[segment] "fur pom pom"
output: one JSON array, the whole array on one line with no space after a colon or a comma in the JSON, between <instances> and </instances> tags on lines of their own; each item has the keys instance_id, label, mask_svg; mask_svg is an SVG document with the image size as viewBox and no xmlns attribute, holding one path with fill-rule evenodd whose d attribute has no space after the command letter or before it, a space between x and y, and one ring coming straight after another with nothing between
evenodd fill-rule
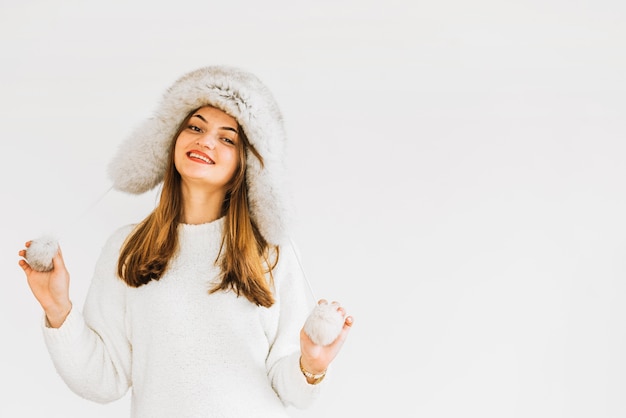
<instances>
[{"instance_id":1,"label":"fur pom pom","mask_svg":"<svg viewBox=\"0 0 626 418\"><path fill-rule=\"evenodd\" d=\"M33 240L32 240L30 245L26 250L25 259L34 270L42 272L52 271L53 267L52 259L56 254L59 248L57 239L51 236L46 236Z\"/></svg>"},{"instance_id":2,"label":"fur pom pom","mask_svg":"<svg viewBox=\"0 0 626 418\"><path fill-rule=\"evenodd\" d=\"M331 344L339 335L344 325L344 317L337 309L339 305L333 304L326 304L322 303L315 306L304 324L304 331L314 343L324 346Z\"/></svg>"}]
</instances>

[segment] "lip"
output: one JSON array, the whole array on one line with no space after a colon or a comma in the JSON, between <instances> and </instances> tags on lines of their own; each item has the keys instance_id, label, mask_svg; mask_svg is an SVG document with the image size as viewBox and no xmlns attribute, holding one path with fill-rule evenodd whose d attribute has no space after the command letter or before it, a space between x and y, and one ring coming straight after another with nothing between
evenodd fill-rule
<instances>
[{"instance_id":1,"label":"lip","mask_svg":"<svg viewBox=\"0 0 626 418\"><path fill-rule=\"evenodd\" d=\"M206 154L200 151L196 150L192 150L186 153L186 154L188 158L196 162L209 165L215 164L214 160L213 160Z\"/></svg>"}]
</instances>

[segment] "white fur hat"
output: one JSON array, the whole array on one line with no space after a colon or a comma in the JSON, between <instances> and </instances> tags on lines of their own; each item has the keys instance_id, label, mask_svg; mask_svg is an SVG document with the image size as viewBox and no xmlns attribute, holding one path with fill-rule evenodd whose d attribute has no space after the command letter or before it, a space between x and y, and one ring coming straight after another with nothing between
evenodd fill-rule
<instances>
[{"instance_id":1,"label":"white fur hat","mask_svg":"<svg viewBox=\"0 0 626 418\"><path fill-rule=\"evenodd\" d=\"M208 66L191 72L183 76L167 89L152 117L141 123L127 139L122 142L108 168L108 173L115 189L134 194L141 194L152 189L162 182L168 162L169 147L178 127L188 113L203 106L210 105L220 109L235 118L241 126L249 140L263 158L264 166L249 152L247 160L247 174L248 196L252 217L266 240L274 245L280 243L287 230L289 212L286 190L284 158L286 137L281 112L272 94L256 76L240 69L226 66Z\"/></svg>"}]
</instances>

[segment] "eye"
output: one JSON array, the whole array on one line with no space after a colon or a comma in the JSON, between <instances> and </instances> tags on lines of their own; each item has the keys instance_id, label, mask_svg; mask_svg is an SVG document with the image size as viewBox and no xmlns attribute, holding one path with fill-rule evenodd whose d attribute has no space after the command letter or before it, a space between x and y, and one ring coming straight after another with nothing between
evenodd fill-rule
<instances>
[{"instance_id":1,"label":"eye","mask_svg":"<svg viewBox=\"0 0 626 418\"><path fill-rule=\"evenodd\" d=\"M221 139L223 140L223 141L229 144L234 145L235 145L235 143L232 139L225 137Z\"/></svg>"},{"instance_id":2,"label":"eye","mask_svg":"<svg viewBox=\"0 0 626 418\"><path fill-rule=\"evenodd\" d=\"M202 130L198 127L194 125L189 124L191 125L188 126L188 130L189 129L195 132L202 132Z\"/></svg>"}]
</instances>

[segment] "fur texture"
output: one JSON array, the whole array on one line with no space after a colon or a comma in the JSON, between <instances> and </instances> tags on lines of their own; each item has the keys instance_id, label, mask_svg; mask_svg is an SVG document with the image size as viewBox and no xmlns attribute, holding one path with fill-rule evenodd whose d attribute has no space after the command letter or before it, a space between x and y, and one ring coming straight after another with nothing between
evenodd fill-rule
<instances>
[{"instance_id":1,"label":"fur texture","mask_svg":"<svg viewBox=\"0 0 626 418\"><path fill-rule=\"evenodd\" d=\"M304 331L314 343L324 346L331 344L337 338L343 327L344 319L343 315L337 310L338 306L335 304L317 304L308 317L304 325Z\"/></svg>"},{"instance_id":2,"label":"fur texture","mask_svg":"<svg viewBox=\"0 0 626 418\"><path fill-rule=\"evenodd\" d=\"M57 238L50 236L44 236L31 241L30 245L26 250L25 259L34 270L44 272L51 271L53 267L52 259L56 254L59 248Z\"/></svg>"},{"instance_id":3,"label":"fur texture","mask_svg":"<svg viewBox=\"0 0 626 418\"><path fill-rule=\"evenodd\" d=\"M252 153L248 153L247 168L247 179L252 216L266 240L273 244L279 244L286 233L291 211L288 207L284 161L286 136L281 112L270 91L256 76L237 68L222 66L210 66L195 70L181 77L165 92L153 116L144 122L121 144L107 169L115 189L134 194L141 194L155 187L162 181L168 161L167 156L172 138L183 119L190 111L206 105L214 106L234 117L242 127L250 141L264 159L264 168Z\"/></svg>"}]
</instances>

